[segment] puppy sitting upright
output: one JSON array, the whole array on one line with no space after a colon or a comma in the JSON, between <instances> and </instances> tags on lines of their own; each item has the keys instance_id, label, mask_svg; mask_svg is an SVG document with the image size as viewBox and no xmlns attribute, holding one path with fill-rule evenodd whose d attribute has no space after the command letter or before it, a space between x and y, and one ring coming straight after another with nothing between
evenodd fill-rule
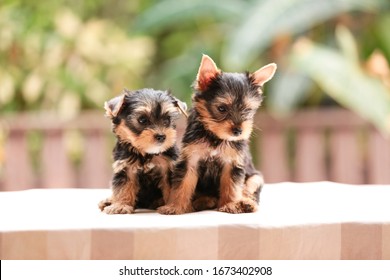
<instances>
[{"instance_id":1,"label":"puppy sitting upright","mask_svg":"<svg viewBox=\"0 0 390 280\"><path fill-rule=\"evenodd\" d=\"M133 91L129 91L125 89L123 94L105 103L106 115L112 120L113 131L118 139L113 151L114 162L113 167L114 174L111 183L113 196L99 203L99 208L107 214L131 214L137 208L155 209L163 204L169 193L169 177L172 171L174 161L178 156L178 150L176 146L176 133L174 121L185 104L177 100L169 92L150 89L144 89Z\"/></svg>"},{"instance_id":2,"label":"puppy sitting upright","mask_svg":"<svg viewBox=\"0 0 390 280\"><path fill-rule=\"evenodd\" d=\"M252 132L253 120L255 114L262 101L262 86L273 77L276 70L276 64L269 64L252 73L225 73L219 70L211 58L204 54L195 83L195 92L193 96L193 107L190 112L187 127L182 142L182 150L174 170L170 195L167 204L159 208L158 212L162 214L180 214L188 212L216 208L220 211L231 213L243 213L256 211L263 180L261 173L255 169L249 151L248 140Z\"/></svg>"}]
</instances>

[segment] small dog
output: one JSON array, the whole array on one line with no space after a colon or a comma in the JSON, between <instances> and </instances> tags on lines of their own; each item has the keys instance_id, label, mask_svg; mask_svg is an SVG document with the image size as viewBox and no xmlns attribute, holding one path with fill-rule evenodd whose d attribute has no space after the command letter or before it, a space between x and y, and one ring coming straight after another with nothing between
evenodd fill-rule
<instances>
[{"instance_id":1,"label":"small dog","mask_svg":"<svg viewBox=\"0 0 390 280\"><path fill-rule=\"evenodd\" d=\"M125 89L121 95L105 103L106 116L111 119L117 141L113 151L113 170L114 174L111 182L112 192L111 197L99 203L99 208L107 214L129 214L134 212L136 208L155 209L164 204L168 197L170 188L169 177L171 175L174 161L178 158L179 153L176 143L176 133L175 120L181 112L185 112L186 105L175 98L169 92L150 89L131 91Z\"/></svg>"},{"instance_id":2,"label":"small dog","mask_svg":"<svg viewBox=\"0 0 390 280\"><path fill-rule=\"evenodd\" d=\"M218 208L219 211L230 213L244 213L256 211L263 182L262 174L254 168L249 150L248 140L252 131L254 116L262 101L262 86L273 77L277 67L274 63L269 64L252 73L225 73L218 69L213 60L204 54L194 86L193 107L190 112L186 130L182 140L182 149L174 169L170 194L166 205L157 209L160 214L180 214L195 211Z\"/></svg>"}]
</instances>

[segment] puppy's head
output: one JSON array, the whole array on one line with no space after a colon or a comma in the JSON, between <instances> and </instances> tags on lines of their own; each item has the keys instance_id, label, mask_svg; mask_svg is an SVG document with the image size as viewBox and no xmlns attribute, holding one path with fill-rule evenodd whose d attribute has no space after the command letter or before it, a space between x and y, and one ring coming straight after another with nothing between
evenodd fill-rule
<instances>
[{"instance_id":1,"label":"puppy's head","mask_svg":"<svg viewBox=\"0 0 390 280\"><path fill-rule=\"evenodd\" d=\"M121 142L128 142L142 154L157 154L165 151L174 145L176 140L176 129L174 122L182 110L186 110L186 105L175 98L169 92L150 89L142 89L134 91L125 90L121 95L110 100L105 103L106 116L112 120L113 126L113 131Z\"/></svg>"},{"instance_id":2,"label":"puppy's head","mask_svg":"<svg viewBox=\"0 0 390 280\"><path fill-rule=\"evenodd\" d=\"M206 128L221 139L231 141L241 140L249 138L252 131L254 116L262 101L262 88L264 84L272 78L276 70L276 64L272 63L267 65L252 73L225 73L218 69L216 65L210 57L203 55L197 78L194 85L195 91L193 98L194 108L198 113L202 122Z\"/></svg>"}]
</instances>

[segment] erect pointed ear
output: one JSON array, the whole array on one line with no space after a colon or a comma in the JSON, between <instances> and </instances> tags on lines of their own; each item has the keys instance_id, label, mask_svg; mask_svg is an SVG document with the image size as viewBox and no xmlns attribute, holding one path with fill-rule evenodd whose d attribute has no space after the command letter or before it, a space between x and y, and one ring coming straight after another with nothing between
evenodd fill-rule
<instances>
[{"instance_id":1,"label":"erect pointed ear","mask_svg":"<svg viewBox=\"0 0 390 280\"><path fill-rule=\"evenodd\" d=\"M196 80L196 89L202 91L206 90L211 80L217 76L221 71L219 70L214 62L209 56L203 54L201 63L198 72Z\"/></svg>"},{"instance_id":2,"label":"erect pointed ear","mask_svg":"<svg viewBox=\"0 0 390 280\"><path fill-rule=\"evenodd\" d=\"M256 71L252 74L253 80L255 83L261 86L262 86L272 78L276 72L277 66L275 63L271 63L265 66L264 66Z\"/></svg>"},{"instance_id":3,"label":"erect pointed ear","mask_svg":"<svg viewBox=\"0 0 390 280\"><path fill-rule=\"evenodd\" d=\"M104 103L104 108L106 111L106 116L110 118L112 118L116 117L119 113L122 107L124 102L125 94L123 94L121 95L116 97Z\"/></svg>"}]
</instances>

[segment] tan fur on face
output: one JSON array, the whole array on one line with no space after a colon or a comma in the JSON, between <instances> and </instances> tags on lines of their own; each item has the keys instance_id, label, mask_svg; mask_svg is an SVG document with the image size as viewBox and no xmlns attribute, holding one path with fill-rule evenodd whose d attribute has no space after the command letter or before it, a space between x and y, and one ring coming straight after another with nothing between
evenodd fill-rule
<instances>
[{"instance_id":1,"label":"tan fur on face","mask_svg":"<svg viewBox=\"0 0 390 280\"><path fill-rule=\"evenodd\" d=\"M131 143L139 152L143 154L152 153L160 153L165 151L174 145L176 140L176 130L170 127L157 130L151 129L146 129L138 136L131 131L125 124L123 119L120 124L115 128L114 133L119 137L121 141ZM162 144L158 143L155 139L155 134L163 134L166 136L166 140Z\"/></svg>"},{"instance_id":2,"label":"tan fur on face","mask_svg":"<svg viewBox=\"0 0 390 280\"><path fill-rule=\"evenodd\" d=\"M160 153L165 151L174 145L176 140L176 130L172 128L167 128L159 130L147 129L142 132L132 143L134 147L142 153ZM162 143L158 143L155 138L155 134L163 134L166 136L166 140Z\"/></svg>"},{"instance_id":3,"label":"tan fur on face","mask_svg":"<svg viewBox=\"0 0 390 280\"><path fill-rule=\"evenodd\" d=\"M205 105L204 100L195 103L196 110L197 110L201 117L202 122L208 130L212 132L221 139L226 140L233 141L250 139L249 138L252 132L253 125L253 121L252 119L242 122L241 126L242 134L238 136L235 136L231 133L234 126L233 122L229 120L218 122L214 121Z\"/></svg>"},{"instance_id":4,"label":"tan fur on face","mask_svg":"<svg viewBox=\"0 0 390 280\"><path fill-rule=\"evenodd\" d=\"M151 107L149 107L153 105L146 106L148 105L145 102L145 106L141 106L135 109L134 108L133 114L136 115L138 113L150 114L151 112Z\"/></svg>"},{"instance_id":5,"label":"tan fur on face","mask_svg":"<svg viewBox=\"0 0 390 280\"><path fill-rule=\"evenodd\" d=\"M121 142L133 143L135 141L136 137L136 135L130 131L128 127L125 125L125 121L121 119L121 123L114 128L114 132L119 138Z\"/></svg>"},{"instance_id":6,"label":"tan fur on face","mask_svg":"<svg viewBox=\"0 0 390 280\"><path fill-rule=\"evenodd\" d=\"M203 100L200 102L196 102L195 105L196 109L200 115L201 117L202 122L209 131L211 131L219 137L221 132L221 134L224 134L225 129L221 129L221 125L219 122L218 124L214 121L213 121L211 116L208 110L205 105Z\"/></svg>"},{"instance_id":7,"label":"tan fur on face","mask_svg":"<svg viewBox=\"0 0 390 280\"><path fill-rule=\"evenodd\" d=\"M205 105L203 99L201 102L197 102L195 105L196 109L199 113L201 117L202 122L206 128L208 130L212 132L221 139L226 139L233 135L232 134L229 130L231 128L231 124L227 122L214 122L208 110Z\"/></svg>"},{"instance_id":8,"label":"tan fur on face","mask_svg":"<svg viewBox=\"0 0 390 280\"><path fill-rule=\"evenodd\" d=\"M252 120L248 120L244 121L241 125L243 133L240 135L241 139L249 139L252 132L253 126L253 120L251 119Z\"/></svg>"},{"instance_id":9,"label":"tan fur on face","mask_svg":"<svg viewBox=\"0 0 390 280\"><path fill-rule=\"evenodd\" d=\"M233 136L232 131L235 126L231 121L226 121L218 123L216 123L213 125L218 133L213 132L221 139L232 141L245 140L249 139L252 132L253 123L252 120L245 120L240 126L241 130L242 128L242 133L238 136Z\"/></svg>"},{"instance_id":10,"label":"tan fur on face","mask_svg":"<svg viewBox=\"0 0 390 280\"><path fill-rule=\"evenodd\" d=\"M146 100L142 102L142 105L135 109L133 113L135 114L139 113L143 113L149 115L154 107L153 99L148 102L148 100ZM174 115L180 112L178 108L172 103L168 102L162 102L161 104L160 102L162 112L167 113L171 115Z\"/></svg>"}]
</instances>

